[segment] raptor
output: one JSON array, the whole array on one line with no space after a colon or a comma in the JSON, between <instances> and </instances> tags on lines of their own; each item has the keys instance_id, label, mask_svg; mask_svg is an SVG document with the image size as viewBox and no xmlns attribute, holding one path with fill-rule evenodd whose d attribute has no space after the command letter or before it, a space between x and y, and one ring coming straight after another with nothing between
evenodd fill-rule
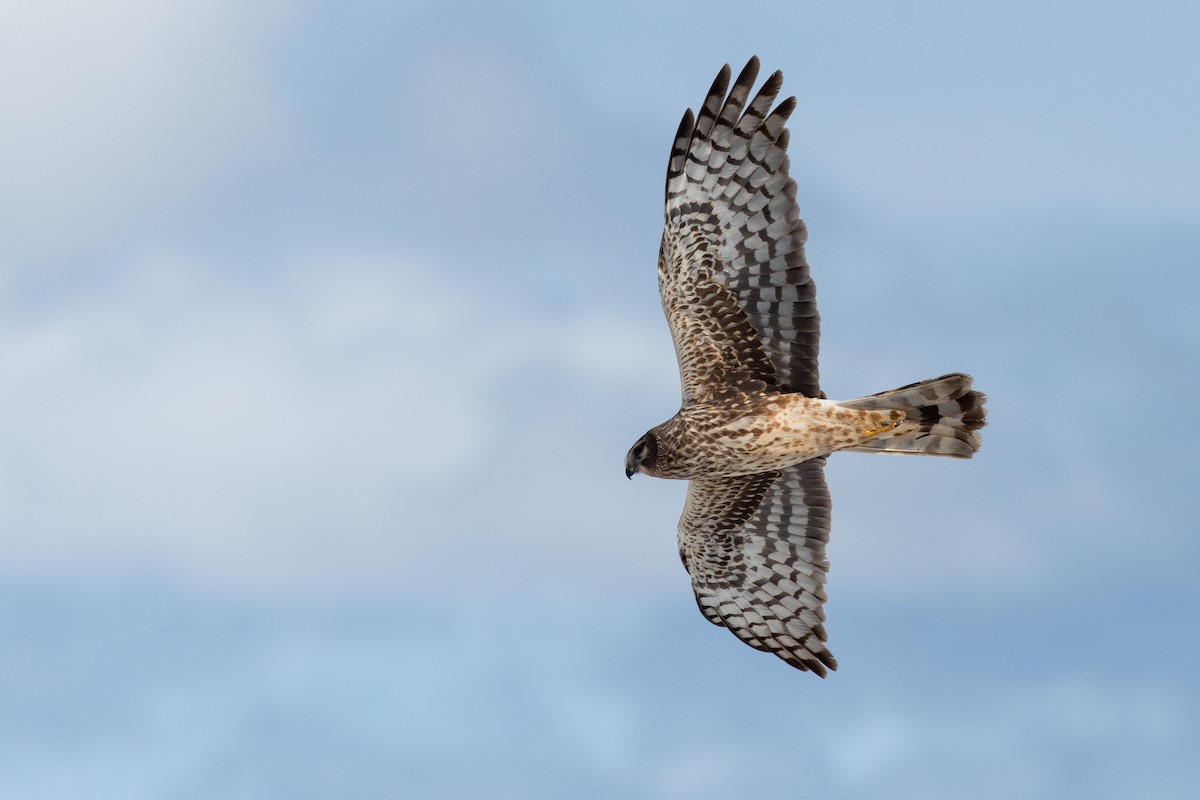
<instances>
[{"instance_id":1,"label":"raptor","mask_svg":"<svg viewBox=\"0 0 1200 800\"><path fill-rule=\"evenodd\" d=\"M796 184L789 174L787 121L797 104L793 96L775 105L783 75L775 71L750 98L761 65L754 56L730 87L730 66L721 69L697 115L687 110L676 134L667 169L664 230L658 261L659 290L681 373L682 401L678 414L643 435L626 454L626 473L690 481L678 531L679 551L702 614L754 648L773 653L796 668L824 676L838 664L826 646L825 611L830 499L823 472L827 455L842 450L970 458L980 447L978 430L985 425L984 395L973 389L970 375L954 373L850 401L831 402L820 388L818 372L819 317L805 252L806 230L796 203Z\"/></svg>"}]
</instances>

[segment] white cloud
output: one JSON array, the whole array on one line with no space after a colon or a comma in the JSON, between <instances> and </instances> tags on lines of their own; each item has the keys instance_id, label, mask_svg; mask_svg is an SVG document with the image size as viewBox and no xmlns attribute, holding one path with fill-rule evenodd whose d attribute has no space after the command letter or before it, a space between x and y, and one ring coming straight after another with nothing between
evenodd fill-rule
<instances>
[{"instance_id":1,"label":"white cloud","mask_svg":"<svg viewBox=\"0 0 1200 800\"><path fill-rule=\"evenodd\" d=\"M52 0L39 3L8 3L0 14L0 126L5 132L5 146L0 153L0 214L11 227L8 238L34 236L44 249L95 235L116 215L129 212L128 204L159 193L174 193L218 171L279 147L282 133L278 101L264 74L265 46L280 15L275 0L158 3L151 0L108 0L104 2Z\"/></svg>"},{"instance_id":2,"label":"white cloud","mask_svg":"<svg viewBox=\"0 0 1200 800\"><path fill-rule=\"evenodd\" d=\"M598 383L635 381L655 392L667 391L678 395L678 383L673 346L665 321L653 324L648 320L604 310L587 313L569 322L560 338L555 339L560 355L578 379Z\"/></svg>"},{"instance_id":3,"label":"white cloud","mask_svg":"<svg viewBox=\"0 0 1200 800\"><path fill-rule=\"evenodd\" d=\"M428 305L448 299L450 290L398 261L337 258L301 269L254 291L206 265L156 257L114 280L109 289L80 297L6 325L0 363L8 390L3 467L8 488L5 557L80 564L95 559L161 557L190 569L228 573L318 568L326 550L347 549L353 559L404 512L393 507L461 468L478 453L490 423L486 404L479 402L491 378L522 351L522 340L503 333L476 347L456 316L431 314ZM468 297L453 301L463 316L487 315Z\"/></svg>"},{"instance_id":4,"label":"white cloud","mask_svg":"<svg viewBox=\"0 0 1200 800\"><path fill-rule=\"evenodd\" d=\"M0 458L7 534L0 546L0 557L13 568L66 571L149 567L236 591L365 586L429 578L427 563L448 563L502 535L507 552L570 555L583 548L614 566L636 535L606 492L595 491L594 470L610 476L613 491L629 489L618 467L627 442L597 444L598 428L571 432L587 463L544 457L544 445L509 448L504 437L557 438L543 412L524 411L526 380L514 396L497 388L517 370L554 371L534 393L559 412L582 387L642 387L653 371L638 326L618 316L596 312L576 321L553 321L396 257L324 255L248 283L230 269L171 256L153 256L114 274L106 287L37 307L10 296L0 335L0 374L8 390ZM561 531L579 527L582 510L591 509L583 527L622 526L624 534L597 545ZM447 498L459 498L462 508L446 507Z\"/></svg>"}]
</instances>

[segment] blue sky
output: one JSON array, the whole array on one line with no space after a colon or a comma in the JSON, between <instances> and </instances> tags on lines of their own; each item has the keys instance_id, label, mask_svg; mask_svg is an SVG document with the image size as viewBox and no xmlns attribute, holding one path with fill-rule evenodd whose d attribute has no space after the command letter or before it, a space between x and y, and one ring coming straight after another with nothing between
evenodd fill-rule
<instances>
[{"instance_id":1,"label":"blue sky","mask_svg":"<svg viewBox=\"0 0 1200 800\"><path fill-rule=\"evenodd\" d=\"M725 3L336 3L53 0L0 13L0 654L0 796L26 798L305 798L1190 797L1200 776L1200 634L1192 399L1200 393L1200 103L1199 12L1188 3L762 3L738 12ZM991 397L982 453L972 462L837 455L827 470L835 503L828 629L841 669L824 682L751 650L700 618L677 558L674 532L683 485L622 476L627 446L678 406L678 380L653 276L666 154L681 112L698 104L719 66L757 53L798 98L790 149L824 321L822 381L831 397L853 397L960 369Z\"/></svg>"}]
</instances>

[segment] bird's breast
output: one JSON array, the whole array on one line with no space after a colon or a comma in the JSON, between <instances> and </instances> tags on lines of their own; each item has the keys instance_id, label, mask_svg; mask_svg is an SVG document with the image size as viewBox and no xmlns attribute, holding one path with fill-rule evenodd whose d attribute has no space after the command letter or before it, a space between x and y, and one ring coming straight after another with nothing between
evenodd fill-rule
<instances>
[{"instance_id":1,"label":"bird's breast","mask_svg":"<svg viewBox=\"0 0 1200 800\"><path fill-rule=\"evenodd\" d=\"M794 394L770 394L746 403L728 406L698 405L680 411L684 430L679 443L687 452L690 477L716 477L752 474L777 470L863 442L864 428L860 412L842 407L831 401Z\"/></svg>"}]
</instances>

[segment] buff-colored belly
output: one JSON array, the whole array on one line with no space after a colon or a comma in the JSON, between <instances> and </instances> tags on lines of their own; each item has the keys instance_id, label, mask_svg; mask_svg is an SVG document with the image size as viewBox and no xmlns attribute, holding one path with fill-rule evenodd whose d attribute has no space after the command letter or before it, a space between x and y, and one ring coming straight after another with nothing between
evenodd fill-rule
<instances>
[{"instance_id":1,"label":"buff-colored belly","mask_svg":"<svg viewBox=\"0 0 1200 800\"><path fill-rule=\"evenodd\" d=\"M849 409L830 401L791 394L769 395L741 414L709 417L703 431L694 431L706 440L700 471L712 477L750 474L781 469L812 458L861 444L868 439L892 429L904 415L901 411Z\"/></svg>"}]
</instances>

